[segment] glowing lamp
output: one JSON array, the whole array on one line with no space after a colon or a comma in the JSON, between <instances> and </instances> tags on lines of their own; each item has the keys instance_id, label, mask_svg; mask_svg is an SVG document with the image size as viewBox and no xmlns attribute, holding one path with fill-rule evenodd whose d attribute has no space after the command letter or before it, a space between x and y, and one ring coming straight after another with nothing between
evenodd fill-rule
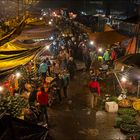
<instances>
[{"instance_id":1,"label":"glowing lamp","mask_svg":"<svg viewBox=\"0 0 140 140\"><path fill-rule=\"evenodd\" d=\"M50 21L47 23L50 25L53 23Z\"/></svg>"},{"instance_id":2,"label":"glowing lamp","mask_svg":"<svg viewBox=\"0 0 140 140\"><path fill-rule=\"evenodd\" d=\"M104 50L101 48L99 48L98 51L101 52Z\"/></svg>"},{"instance_id":3,"label":"glowing lamp","mask_svg":"<svg viewBox=\"0 0 140 140\"><path fill-rule=\"evenodd\" d=\"M48 46L44 47L48 50L49 50L50 46Z\"/></svg>"},{"instance_id":4,"label":"glowing lamp","mask_svg":"<svg viewBox=\"0 0 140 140\"><path fill-rule=\"evenodd\" d=\"M122 82L126 82L127 80L127 78L126 77L122 77L121 80Z\"/></svg>"},{"instance_id":5,"label":"glowing lamp","mask_svg":"<svg viewBox=\"0 0 140 140\"><path fill-rule=\"evenodd\" d=\"M43 20L42 16L41 18L40 16L40 20Z\"/></svg>"},{"instance_id":6,"label":"glowing lamp","mask_svg":"<svg viewBox=\"0 0 140 140\"><path fill-rule=\"evenodd\" d=\"M90 45L94 45L94 42L92 41L90 41Z\"/></svg>"},{"instance_id":7,"label":"glowing lamp","mask_svg":"<svg viewBox=\"0 0 140 140\"><path fill-rule=\"evenodd\" d=\"M22 75L18 72L16 74L17 79L18 78Z\"/></svg>"},{"instance_id":8,"label":"glowing lamp","mask_svg":"<svg viewBox=\"0 0 140 140\"><path fill-rule=\"evenodd\" d=\"M4 88L1 86L0 87L0 92L2 92Z\"/></svg>"},{"instance_id":9,"label":"glowing lamp","mask_svg":"<svg viewBox=\"0 0 140 140\"><path fill-rule=\"evenodd\" d=\"M50 38L50 40L53 40L54 39L52 35Z\"/></svg>"}]
</instances>

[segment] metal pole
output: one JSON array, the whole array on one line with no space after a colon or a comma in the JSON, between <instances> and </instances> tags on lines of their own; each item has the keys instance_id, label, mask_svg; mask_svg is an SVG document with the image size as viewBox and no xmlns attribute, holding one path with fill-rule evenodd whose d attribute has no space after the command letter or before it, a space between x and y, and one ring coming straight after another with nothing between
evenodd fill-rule
<instances>
[{"instance_id":1,"label":"metal pole","mask_svg":"<svg viewBox=\"0 0 140 140\"><path fill-rule=\"evenodd\" d=\"M125 91L121 84L121 83L115 71L113 69L113 72L117 80L122 91L122 93L125 93Z\"/></svg>"},{"instance_id":2,"label":"metal pole","mask_svg":"<svg viewBox=\"0 0 140 140\"><path fill-rule=\"evenodd\" d=\"M17 0L17 19L19 19L19 0Z\"/></svg>"}]
</instances>

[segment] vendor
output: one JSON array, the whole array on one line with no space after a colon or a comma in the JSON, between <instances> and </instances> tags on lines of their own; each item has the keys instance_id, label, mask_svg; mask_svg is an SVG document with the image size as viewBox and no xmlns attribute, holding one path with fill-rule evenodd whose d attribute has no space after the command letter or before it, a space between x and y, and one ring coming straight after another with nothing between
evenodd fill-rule
<instances>
[{"instance_id":1,"label":"vendor","mask_svg":"<svg viewBox=\"0 0 140 140\"><path fill-rule=\"evenodd\" d=\"M33 87L31 87L29 96L28 100L29 102L29 106L35 106L35 104L37 97L37 88Z\"/></svg>"}]
</instances>

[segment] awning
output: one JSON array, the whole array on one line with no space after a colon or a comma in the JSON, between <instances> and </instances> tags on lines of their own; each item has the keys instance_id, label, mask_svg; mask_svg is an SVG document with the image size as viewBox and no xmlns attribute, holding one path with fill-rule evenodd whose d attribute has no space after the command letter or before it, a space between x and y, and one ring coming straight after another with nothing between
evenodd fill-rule
<instances>
[{"instance_id":1,"label":"awning","mask_svg":"<svg viewBox=\"0 0 140 140\"><path fill-rule=\"evenodd\" d=\"M139 53L135 54L132 54L126 55L114 61L114 65L115 63L114 67L115 65L114 70L119 72L120 70L120 72L129 67L129 68L132 67L140 69L140 60L139 62L140 58L140 54Z\"/></svg>"},{"instance_id":2,"label":"awning","mask_svg":"<svg viewBox=\"0 0 140 140\"><path fill-rule=\"evenodd\" d=\"M140 53L136 53L138 54L130 54L122 57L115 61L117 64L117 62L121 63L125 65L132 66L136 66L140 68Z\"/></svg>"},{"instance_id":3,"label":"awning","mask_svg":"<svg viewBox=\"0 0 140 140\"><path fill-rule=\"evenodd\" d=\"M37 53L41 51L44 47L46 45L50 45L51 43L52 42L45 40L47 41L42 41L29 44L23 43L21 38L20 42L18 39L21 37L17 37L16 39L12 40L12 41L7 43L2 46L0 46L0 75L1 77L5 76L9 74L17 68L22 65L24 65L26 64L35 57ZM45 28L47 29L43 31L44 28L41 28L37 29L32 29L27 31L23 31L22 35L21 35L24 39L23 38L23 42L26 37L28 39L36 37L35 38L41 37L46 38L47 38L53 33L54 29L52 28ZM40 29L42 30L39 30Z\"/></svg>"},{"instance_id":4,"label":"awning","mask_svg":"<svg viewBox=\"0 0 140 140\"><path fill-rule=\"evenodd\" d=\"M108 25L105 25L104 30L104 32L111 31L115 30Z\"/></svg>"},{"instance_id":5,"label":"awning","mask_svg":"<svg viewBox=\"0 0 140 140\"><path fill-rule=\"evenodd\" d=\"M111 45L118 42L122 42L124 40L130 38L128 37L120 34L116 31L109 31L105 32L101 32L95 33L90 33L89 36L90 40L92 40L96 43L94 44L110 44Z\"/></svg>"}]
</instances>

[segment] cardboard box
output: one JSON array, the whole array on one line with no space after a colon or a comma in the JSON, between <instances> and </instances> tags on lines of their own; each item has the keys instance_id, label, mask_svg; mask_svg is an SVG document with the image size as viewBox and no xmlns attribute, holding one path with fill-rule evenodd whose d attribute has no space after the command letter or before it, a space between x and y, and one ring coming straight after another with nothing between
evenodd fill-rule
<instances>
[{"instance_id":1,"label":"cardboard box","mask_svg":"<svg viewBox=\"0 0 140 140\"><path fill-rule=\"evenodd\" d=\"M118 110L118 104L115 102L106 102L105 104L105 108L107 112L117 112Z\"/></svg>"}]
</instances>

